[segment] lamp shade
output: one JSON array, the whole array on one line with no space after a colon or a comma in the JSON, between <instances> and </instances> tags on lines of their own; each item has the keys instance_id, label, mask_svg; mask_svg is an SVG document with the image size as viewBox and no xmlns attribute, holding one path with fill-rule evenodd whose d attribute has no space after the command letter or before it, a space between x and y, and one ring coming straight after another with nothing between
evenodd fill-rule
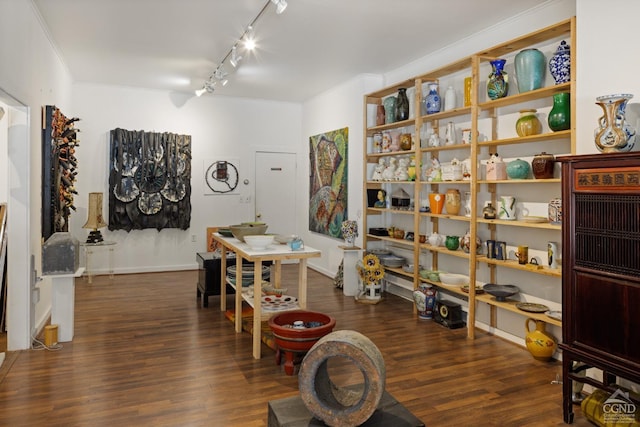
<instances>
[{"instance_id":1,"label":"lamp shade","mask_svg":"<svg viewBox=\"0 0 640 427\"><path fill-rule=\"evenodd\" d=\"M93 192L89 194L89 202L88 217L87 221L84 225L83 228L96 230L103 227L108 226L104 221L102 213L103 197L103 193L99 192Z\"/></svg>"}]
</instances>

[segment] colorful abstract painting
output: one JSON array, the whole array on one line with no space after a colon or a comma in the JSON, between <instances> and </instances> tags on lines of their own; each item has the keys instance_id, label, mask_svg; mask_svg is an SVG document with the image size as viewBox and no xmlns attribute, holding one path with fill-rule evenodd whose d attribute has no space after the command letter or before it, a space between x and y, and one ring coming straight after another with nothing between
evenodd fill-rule
<instances>
[{"instance_id":1,"label":"colorful abstract painting","mask_svg":"<svg viewBox=\"0 0 640 427\"><path fill-rule=\"evenodd\" d=\"M309 230L337 238L341 237L341 223L348 218L347 210L348 190L348 166L347 162L348 146L348 128L343 128L310 137L310 195L309 218Z\"/></svg>"}]
</instances>

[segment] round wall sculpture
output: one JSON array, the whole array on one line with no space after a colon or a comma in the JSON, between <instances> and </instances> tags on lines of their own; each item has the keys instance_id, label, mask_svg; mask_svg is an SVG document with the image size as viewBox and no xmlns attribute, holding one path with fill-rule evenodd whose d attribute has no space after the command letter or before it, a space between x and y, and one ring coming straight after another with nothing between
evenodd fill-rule
<instances>
[{"instance_id":1,"label":"round wall sculpture","mask_svg":"<svg viewBox=\"0 0 640 427\"><path fill-rule=\"evenodd\" d=\"M343 330L330 333L319 340L309 351L302 362L298 376L300 395L307 409L316 417L332 427L344 427L361 425L372 416L381 400L385 389L386 371L382 355L379 350L369 338L355 331L349 330ZM327 362L333 357L340 357L352 361L363 375L364 381L362 392L357 392L352 389L338 387L331 381L327 367Z\"/></svg>"}]
</instances>

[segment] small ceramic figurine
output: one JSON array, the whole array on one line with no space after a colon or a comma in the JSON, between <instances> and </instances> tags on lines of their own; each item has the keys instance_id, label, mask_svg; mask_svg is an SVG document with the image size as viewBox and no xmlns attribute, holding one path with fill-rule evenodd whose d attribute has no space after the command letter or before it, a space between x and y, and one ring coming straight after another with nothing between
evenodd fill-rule
<instances>
[{"instance_id":1,"label":"small ceramic figurine","mask_svg":"<svg viewBox=\"0 0 640 427\"><path fill-rule=\"evenodd\" d=\"M407 158L400 158L398 161L398 166L395 172L395 180L400 181L408 181L409 179L408 171L407 171L409 163L409 159Z\"/></svg>"},{"instance_id":2,"label":"small ceramic figurine","mask_svg":"<svg viewBox=\"0 0 640 427\"><path fill-rule=\"evenodd\" d=\"M371 180L374 181L382 181L383 179L383 172L386 166L385 160L381 157L378 161L378 164L374 167L374 171Z\"/></svg>"},{"instance_id":3,"label":"small ceramic figurine","mask_svg":"<svg viewBox=\"0 0 640 427\"><path fill-rule=\"evenodd\" d=\"M408 176L409 181L415 181L416 179L416 169L415 156L411 156L409 166L407 170Z\"/></svg>"},{"instance_id":4,"label":"small ceramic figurine","mask_svg":"<svg viewBox=\"0 0 640 427\"><path fill-rule=\"evenodd\" d=\"M431 182L436 181L442 181L442 172L440 163L437 158L433 157L431 160L431 165L426 171L425 177L427 181Z\"/></svg>"},{"instance_id":5,"label":"small ceramic figurine","mask_svg":"<svg viewBox=\"0 0 640 427\"><path fill-rule=\"evenodd\" d=\"M386 207L386 191L382 189L378 191L377 195L377 199L374 204L374 207L382 208Z\"/></svg>"},{"instance_id":6,"label":"small ceramic figurine","mask_svg":"<svg viewBox=\"0 0 640 427\"><path fill-rule=\"evenodd\" d=\"M382 177L384 181L391 181L395 180L395 173L397 161L395 158L391 157L389 160L389 164L387 165L382 173Z\"/></svg>"}]
</instances>

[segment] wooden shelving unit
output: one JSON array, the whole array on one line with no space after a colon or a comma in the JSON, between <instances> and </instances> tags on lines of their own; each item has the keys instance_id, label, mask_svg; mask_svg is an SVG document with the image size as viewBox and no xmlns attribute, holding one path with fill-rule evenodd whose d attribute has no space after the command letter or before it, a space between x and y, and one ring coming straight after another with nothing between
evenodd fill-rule
<instances>
[{"instance_id":1,"label":"wooden shelving unit","mask_svg":"<svg viewBox=\"0 0 640 427\"><path fill-rule=\"evenodd\" d=\"M425 267L436 270L445 256L468 262L467 268L452 272L468 275L471 283L475 283L479 271L490 277L491 283L497 283L499 271L537 275L544 280L557 280L563 275L560 269L552 269L545 265L521 265L515 260L496 260L476 251L476 236L489 235L491 239L508 240L511 235L530 230L552 235L556 241L561 241L561 225L522 220L512 221L483 218L479 195L496 204L498 193L506 190L518 192L524 199L532 187L535 191L560 193L561 181L559 172L552 179L488 180L483 177L481 161L497 150L508 151L524 147L529 150L551 151L561 149L563 154L575 154L575 67L571 68L571 82L554 85L551 77L541 89L518 94L514 88L511 95L491 101L486 96L484 76L488 61L502 57L513 58L517 52L527 48L556 45L564 38L575 53L575 17L503 43L423 74L364 96L364 188L364 249L386 247L410 250L414 257L408 261L417 266L428 259ZM553 95L562 92L570 92L572 129L556 132L547 130L537 135L517 137L514 129L511 133L502 131L500 122L503 118L535 105L551 106ZM500 311L507 311L544 321L558 327L562 323L543 314L524 312L515 307L515 302L500 302L486 294L476 294L473 286L468 293L421 278L418 271L411 274L399 269L387 269L412 281L414 290L421 283L428 283L468 301L467 327L469 337L474 338L477 303L490 305L490 323L493 328ZM439 89L443 96L447 82L460 82L469 75L472 81L471 104L432 114L422 114L422 97L427 82L445 82ZM367 121L371 107L383 104L384 97L395 96L399 88L413 89L413 117L399 122L373 125ZM470 196L470 216L465 216L464 205L459 215L427 213L419 210L429 192L445 193L448 188L458 188L461 194L468 192ZM371 181L372 170L379 159L410 157L414 159L418 173L416 181ZM465 180L432 182L423 178L424 167L434 158L447 161L470 158L470 178ZM469 253L459 250L453 251L417 241L420 234L441 233L464 228L470 232L471 244ZM403 210L369 207L367 190L386 189L388 197L400 187L412 195L414 205L412 210ZM372 140L374 133L397 131L412 133L414 144L413 150L378 153L372 152ZM472 134L470 144L455 143L451 145L427 146L426 131L430 130L442 136L449 121L468 128ZM405 231L413 232L415 237L413 241L369 234L369 227L391 227L403 222ZM484 129L485 138L480 138L480 129ZM515 88L515 79L511 76L510 84Z\"/></svg>"}]
</instances>

